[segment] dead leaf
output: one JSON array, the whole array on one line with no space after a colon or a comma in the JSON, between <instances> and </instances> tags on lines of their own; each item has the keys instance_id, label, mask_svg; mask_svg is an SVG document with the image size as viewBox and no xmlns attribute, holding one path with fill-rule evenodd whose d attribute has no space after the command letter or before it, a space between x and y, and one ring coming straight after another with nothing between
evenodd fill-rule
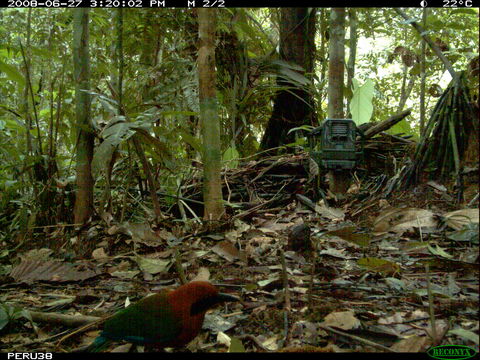
<instances>
[{"instance_id":1,"label":"dead leaf","mask_svg":"<svg viewBox=\"0 0 480 360\"><path fill-rule=\"evenodd\" d=\"M162 244L162 237L153 232L149 225L145 223L134 223L126 222L118 226L112 226L108 231L109 234L112 235L120 233L127 235L131 237L133 241L141 243L147 246L155 247ZM161 234L165 236L165 232Z\"/></svg>"},{"instance_id":2,"label":"dead leaf","mask_svg":"<svg viewBox=\"0 0 480 360\"><path fill-rule=\"evenodd\" d=\"M132 343L128 343L126 344L120 345L115 347L115 348L111 350L111 353L125 353L129 352L131 348L133 345Z\"/></svg>"},{"instance_id":3,"label":"dead leaf","mask_svg":"<svg viewBox=\"0 0 480 360\"><path fill-rule=\"evenodd\" d=\"M334 235L359 246L364 247L368 246L371 240L371 236L369 234L365 233L356 232L356 227L352 226L349 226L338 229L327 232L328 235Z\"/></svg>"},{"instance_id":4,"label":"dead leaf","mask_svg":"<svg viewBox=\"0 0 480 360\"><path fill-rule=\"evenodd\" d=\"M50 257L50 256L53 252L53 250L46 248L43 248L39 249L34 249L26 252L18 256L23 261L47 261Z\"/></svg>"},{"instance_id":5,"label":"dead leaf","mask_svg":"<svg viewBox=\"0 0 480 360\"><path fill-rule=\"evenodd\" d=\"M345 311L341 312L333 312L327 315L321 325L325 325L345 330L352 330L358 328L361 324L360 320L356 318L353 311Z\"/></svg>"},{"instance_id":6,"label":"dead leaf","mask_svg":"<svg viewBox=\"0 0 480 360\"><path fill-rule=\"evenodd\" d=\"M419 336L415 335L403 339L391 346L391 349L398 352L416 352L414 353L425 352L432 344L431 339L427 336Z\"/></svg>"},{"instance_id":7,"label":"dead leaf","mask_svg":"<svg viewBox=\"0 0 480 360\"><path fill-rule=\"evenodd\" d=\"M278 335L276 335L274 336L269 338L261 342L264 347L271 351L275 351L279 349L277 341Z\"/></svg>"},{"instance_id":8,"label":"dead leaf","mask_svg":"<svg viewBox=\"0 0 480 360\"><path fill-rule=\"evenodd\" d=\"M81 281L96 276L97 272L91 269L85 269L84 264L74 264L64 263L60 261L52 260L48 261L37 260L33 261L23 261L11 270L10 276L18 282L32 283L36 281L69 282L67 281Z\"/></svg>"},{"instance_id":9,"label":"dead leaf","mask_svg":"<svg viewBox=\"0 0 480 360\"><path fill-rule=\"evenodd\" d=\"M103 248L96 248L92 253L92 258L97 259L95 260L104 259L108 258L108 256L105 252L105 249Z\"/></svg>"},{"instance_id":10,"label":"dead leaf","mask_svg":"<svg viewBox=\"0 0 480 360\"><path fill-rule=\"evenodd\" d=\"M219 243L212 248L213 253L214 252L228 261L231 262L238 260L245 262L246 262L246 257L245 253L237 249L230 241L226 240Z\"/></svg>"},{"instance_id":11,"label":"dead leaf","mask_svg":"<svg viewBox=\"0 0 480 360\"><path fill-rule=\"evenodd\" d=\"M197 275L190 281L209 281L210 275L210 273L208 269L204 267L201 267L198 271Z\"/></svg>"},{"instance_id":12,"label":"dead leaf","mask_svg":"<svg viewBox=\"0 0 480 360\"><path fill-rule=\"evenodd\" d=\"M141 272L137 270L132 270L130 271L115 271L110 273L111 276L117 277L123 279L132 279Z\"/></svg>"},{"instance_id":13,"label":"dead leaf","mask_svg":"<svg viewBox=\"0 0 480 360\"><path fill-rule=\"evenodd\" d=\"M224 346L230 347L231 342L231 338L223 332L219 331L217 335L217 343L221 344L222 345L226 345Z\"/></svg>"},{"instance_id":14,"label":"dead leaf","mask_svg":"<svg viewBox=\"0 0 480 360\"><path fill-rule=\"evenodd\" d=\"M357 261L358 265L371 271L374 271L382 274L386 276L392 276L400 272L400 266L393 262L386 260L378 258L372 257L365 257L367 258L362 258Z\"/></svg>"},{"instance_id":15,"label":"dead leaf","mask_svg":"<svg viewBox=\"0 0 480 360\"><path fill-rule=\"evenodd\" d=\"M319 205L317 204L315 207L315 211L321 216L328 219L333 220L344 220L345 216L345 214L343 210L336 208L329 207L325 206L323 203Z\"/></svg>"},{"instance_id":16,"label":"dead leaf","mask_svg":"<svg viewBox=\"0 0 480 360\"><path fill-rule=\"evenodd\" d=\"M332 248L328 248L330 249L323 250L318 253L321 255L327 255L338 258L345 259L352 259L355 257L352 257L346 254L345 252L346 250L345 249L339 250Z\"/></svg>"},{"instance_id":17,"label":"dead leaf","mask_svg":"<svg viewBox=\"0 0 480 360\"><path fill-rule=\"evenodd\" d=\"M396 208L385 211L374 220L374 231L376 235L388 232L402 233L407 231L411 231L415 228L436 228L438 224L433 212L429 210L414 208Z\"/></svg>"},{"instance_id":18,"label":"dead leaf","mask_svg":"<svg viewBox=\"0 0 480 360\"><path fill-rule=\"evenodd\" d=\"M135 260L139 266L142 271L151 275L154 275L161 272L165 272L169 269L172 264L171 260L156 259L138 256L136 255Z\"/></svg>"},{"instance_id":19,"label":"dead leaf","mask_svg":"<svg viewBox=\"0 0 480 360\"><path fill-rule=\"evenodd\" d=\"M479 223L479 209L474 209L466 208L468 209L463 209L451 212L444 214L446 221L447 225L455 230L460 230L465 226L470 223Z\"/></svg>"}]
</instances>

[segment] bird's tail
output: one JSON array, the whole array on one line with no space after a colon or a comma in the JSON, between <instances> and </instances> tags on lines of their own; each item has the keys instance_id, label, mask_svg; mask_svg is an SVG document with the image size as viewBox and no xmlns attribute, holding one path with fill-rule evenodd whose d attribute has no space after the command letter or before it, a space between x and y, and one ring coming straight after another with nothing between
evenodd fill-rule
<instances>
[{"instance_id":1,"label":"bird's tail","mask_svg":"<svg viewBox=\"0 0 480 360\"><path fill-rule=\"evenodd\" d=\"M87 352L100 352L102 351L109 345L110 341L110 340L102 336L98 336L93 342L93 343L88 346L84 351Z\"/></svg>"}]
</instances>

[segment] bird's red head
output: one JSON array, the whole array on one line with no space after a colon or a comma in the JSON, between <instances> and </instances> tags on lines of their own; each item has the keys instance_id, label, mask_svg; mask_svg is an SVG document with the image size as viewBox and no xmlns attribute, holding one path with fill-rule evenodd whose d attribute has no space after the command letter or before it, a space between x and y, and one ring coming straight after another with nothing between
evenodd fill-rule
<instances>
[{"instance_id":1,"label":"bird's red head","mask_svg":"<svg viewBox=\"0 0 480 360\"><path fill-rule=\"evenodd\" d=\"M179 335L176 343L187 343L197 335L201 328L206 311L218 304L227 301L236 301L239 299L230 295L219 293L217 289L211 284L205 281L194 281L181 286L168 294L168 300L177 319L181 319L183 329L181 334Z\"/></svg>"},{"instance_id":2,"label":"bird's red head","mask_svg":"<svg viewBox=\"0 0 480 360\"><path fill-rule=\"evenodd\" d=\"M188 283L181 286L169 294L169 298L173 300L177 301L185 302L186 299L192 304L202 299L217 296L218 292L217 288L210 283L206 281L195 281Z\"/></svg>"}]
</instances>

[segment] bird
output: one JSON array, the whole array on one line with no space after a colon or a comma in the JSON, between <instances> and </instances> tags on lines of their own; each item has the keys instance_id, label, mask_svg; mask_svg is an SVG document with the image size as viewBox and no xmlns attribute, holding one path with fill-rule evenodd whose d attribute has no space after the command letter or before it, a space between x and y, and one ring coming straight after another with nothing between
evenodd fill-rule
<instances>
[{"instance_id":1,"label":"bird","mask_svg":"<svg viewBox=\"0 0 480 360\"><path fill-rule=\"evenodd\" d=\"M158 293L147 297L135 303L116 313L105 322L102 333L84 351L89 352L100 352L104 350L113 342L122 340L140 345L146 345L151 344L158 348L171 347L182 347L195 338L201 330L206 311L223 302L239 301L238 297L228 294L220 293L216 287L207 281L193 281L179 287L175 290L163 290Z\"/></svg>"}]
</instances>

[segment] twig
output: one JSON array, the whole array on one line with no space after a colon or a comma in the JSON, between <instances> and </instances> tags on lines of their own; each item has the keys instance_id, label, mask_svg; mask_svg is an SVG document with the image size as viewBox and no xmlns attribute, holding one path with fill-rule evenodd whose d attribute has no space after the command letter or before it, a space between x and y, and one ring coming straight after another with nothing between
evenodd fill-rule
<instances>
[{"instance_id":1,"label":"twig","mask_svg":"<svg viewBox=\"0 0 480 360\"><path fill-rule=\"evenodd\" d=\"M467 207L472 207L475 202L478 201L479 197L479 193L477 191L477 193L473 199L468 203Z\"/></svg>"},{"instance_id":2,"label":"twig","mask_svg":"<svg viewBox=\"0 0 480 360\"><path fill-rule=\"evenodd\" d=\"M227 175L225 171L224 176L224 178L225 184L227 188L228 192L227 201L227 203L230 203L230 199L231 199L232 192L228 183Z\"/></svg>"},{"instance_id":3,"label":"twig","mask_svg":"<svg viewBox=\"0 0 480 360\"><path fill-rule=\"evenodd\" d=\"M12 346L9 350L13 350L18 348L21 347L26 347L31 345L45 343L55 339L66 334L70 332L72 330L66 330L64 331L46 338L34 340L30 341L26 343L23 343Z\"/></svg>"},{"instance_id":4,"label":"twig","mask_svg":"<svg viewBox=\"0 0 480 360\"><path fill-rule=\"evenodd\" d=\"M244 334L236 337L240 339L240 340L244 340L247 339L253 341L257 347L266 352L270 352L270 350L268 348L264 347L262 343L254 336L249 334Z\"/></svg>"},{"instance_id":5,"label":"twig","mask_svg":"<svg viewBox=\"0 0 480 360\"><path fill-rule=\"evenodd\" d=\"M387 352L396 352L396 351L382 345L366 339L353 335L347 333L342 331L337 330L325 325L319 324L319 327L327 331L343 336L347 337L351 339L379 349L383 350Z\"/></svg>"},{"instance_id":6,"label":"twig","mask_svg":"<svg viewBox=\"0 0 480 360\"><path fill-rule=\"evenodd\" d=\"M251 180L251 183L253 183L258 179L262 177L265 173L277 165L280 161L280 159L278 159L270 165L260 171L260 172L255 178Z\"/></svg>"},{"instance_id":7,"label":"twig","mask_svg":"<svg viewBox=\"0 0 480 360\"><path fill-rule=\"evenodd\" d=\"M271 199L252 208L248 210L233 216L232 220L239 218L241 218L247 216L252 213L264 206L277 200L278 197L282 190L294 180L291 180L283 185L280 189Z\"/></svg>"},{"instance_id":8,"label":"twig","mask_svg":"<svg viewBox=\"0 0 480 360\"><path fill-rule=\"evenodd\" d=\"M180 254L178 250L176 250L175 255L175 266L180 279L182 285L187 283L187 281L183 267L181 262L181 258Z\"/></svg>"},{"instance_id":9,"label":"twig","mask_svg":"<svg viewBox=\"0 0 480 360\"><path fill-rule=\"evenodd\" d=\"M312 263L311 265L310 280L308 294L307 296L308 308L311 312L313 309L313 293L314 287L313 289L314 281L316 264L317 252L317 241L311 241L312 245L311 258Z\"/></svg>"},{"instance_id":10,"label":"twig","mask_svg":"<svg viewBox=\"0 0 480 360\"><path fill-rule=\"evenodd\" d=\"M357 215L365 210L374 206L377 205L375 202L371 204L359 209L360 210L357 210L353 213L349 216L354 217L356 215Z\"/></svg>"},{"instance_id":11,"label":"twig","mask_svg":"<svg viewBox=\"0 0 480 360\"><path fill-rule=\"evenodd\" d=\"M427 332L427 333L432 339L434 346L438 344L435 343L438 341L436 330L436 326L435 317L433 306L433 300L434 302L431 286L429 265L427 261L425 264L425 268L427 284L428 305L429 311L431 331L431 334ZM417 217L417 222L419 229L420 239L423 244L423 235L422 230L418 216Z\"/></svg>"},{"instance_id":12,"label":"twig","mask_svg":"<svg viewBox=\"0 0 480 360\"><path fill-rule=\"evenodd\" d=\"M104 322L113 316L114 314L101 318L98 318L98 320L80 327L69 333L63 337L57 342L56 347L57 348L59 347L62 342L76 334L81 333L85 331L90 328L100 324Z\"/></svg>"},{"instance_id":13,"label":"twig","mask_svg":"<svg viewBox=\"0 0 480 360\"><path fill-rule=\"evenodd\" d=\"M182 206L185 206L190 212L194 217L197 222L197 223L201 224L202 222L202 221L191 208L191 207L186 204L184 200L183 200L178 201L184 205Z\"/></svg>"},{"instance_id":14,"label":"twig","mask_svg":"<svg viewBox=\"0 0 480 360\"><path fill-rule=\"evenodd\" d=\"M30 229L45 228L50 228L65 227L82 226L85 224L81 223L75 224L75 223L73 224L57 224L53 225L39 226L35 226L30 228Z\"/></svg>"},{"instance_id":15,"label":"twig","mask_svg":"<svg viewBox=\"0 0 480 360\"><path fill-rule=\"evenodd\" d=\"M289 288L288 283L288 276L285 257L283 250L280 250L280 258L282 269L282 274L283 284L285 295L285 310L290 311L291 309L291 305Z\"/></svg>"},{"instance_id":16,"label":"twig","mask_svg":"<svg viewBox=\"0 0 480 360\"><path fill-rule=\"evenodd\" d=\"M283 315L284 319L284 336L283 343L278 347L283 347L287 346L289 336L289 325L288 314L291 310L291 305L289 288L288 283L288 276L285 257L283 250L280 250L280 258L282 269L282 273L284 292L284 298L285 302Z\"/></svg>"}]
</instances>

